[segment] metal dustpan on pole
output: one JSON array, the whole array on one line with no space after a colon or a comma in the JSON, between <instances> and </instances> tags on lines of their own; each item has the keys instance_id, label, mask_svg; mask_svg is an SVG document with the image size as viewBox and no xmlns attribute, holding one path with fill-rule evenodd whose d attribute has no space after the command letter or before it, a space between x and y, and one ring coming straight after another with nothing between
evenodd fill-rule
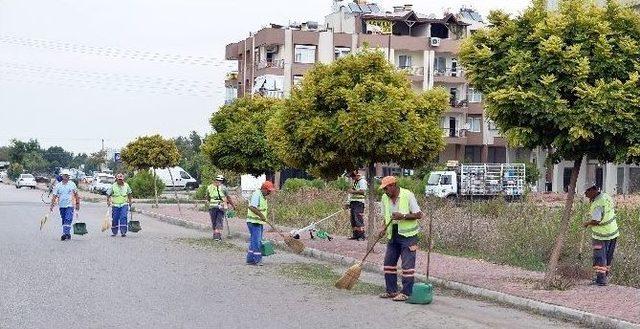
<instances>
[{"instance_id":1,"label":"metal dustpan on pole","mask_svg":"<svg viewBox=\"0 0 640 329\"><path fill-rule=\"evenodd\" d=\"M133 218L133 212L130 206L130 219L128 223L128 231L135 233L140 232L138 231L142 230L141 225L139 221L134 221Z\"/></svg>"},{"instance_id":2,"label":"metal dustpan on pole","mask_svg":"<svg viewBox=\"0 0 640 329\"><path fill-rule=\"evenodd\" d=\"M294 239L300 239L300 235L308 231L311 239L314 239L316 236L321 239L326 239L330 241L333 239L329 233L323 230L319 230L316 226L339 214L345 210L341 210L334 213L316 222L314 222L307 226L300 229L291 231L290 234ZM314 237L314 232L316 234Z\"/></svg>"},{"instance_id":3,"label":"metal dustpan on pole","mask_svg":"<svg viewBox=\"0 0 640 329\"><path fill-rule=\"evenodd\" d=\"M430 256L432 248L433 242L432 230L433 214L433 209L429 213L428 236L427 266L427 270L426 274L427 278L427 282L421 283L423 282L415 283L412 289L412 294L406 302L412 304L428 304L432 303L433 299L433 285L429 283L430 269Z\"/></svg>"}]
</instances>

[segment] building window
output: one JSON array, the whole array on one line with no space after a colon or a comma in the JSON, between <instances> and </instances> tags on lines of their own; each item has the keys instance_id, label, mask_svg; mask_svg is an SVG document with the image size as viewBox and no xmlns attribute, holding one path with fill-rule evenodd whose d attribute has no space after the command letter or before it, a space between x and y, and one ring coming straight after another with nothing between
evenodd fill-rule
<instances>
[{"instance_id":1,"label":"building window","mask_svg":"<svg viewBox=\"0 0 640 329\"><path fill-rule=\"evenodd\" d=\"M295 45L295 62L305 64L312 64L316 62L316 46L302 45Z\"/></svg>"},{"instance_id":2,"label":"building window","mask_svg":"<svg viewBox=\"0 0 640 329\"><path fill-rule=\"evenodd\" d=\"M294 75L293 78L293 84L296 85L296 86L301 84L303 77L303 75Z\"/></svg>"},{"instance_id":3,"label":"building window","mask_svg":"<svg viewBox=\"0 0 640 329\"><path fill-rule=\"evenodd\" d=\"M504 147L490 147L492 146L488 147L488 154L487 161L490 163L506 163L506 148Z\"/></svg>"},{"instance_id":4,"label":"building window","mask_svg":"<svg viewBox=\"0 0 640 329\"><path fill-rule=\"evenodd\" d=\"M335 47L335 52L334 50L336 60L343 57L347 56L351 51L351 49L346 47Z\"/></svg>"},{"instance_id":5,"label":"building window","mask_svg":"<svg viewBox=\"0 0 640 329\"><path fill-rule=\"evenodd\" d=\"M482 146L474 145L468 145L466 146L465 147L465 154L464 161L468 163L478 163L482 162Z\"/></svg>"},{"instance_id":6,"label":"building window","mask_svg":"<svg viewBox=\"0 0 640 329\"><path fill-rule=\"evenodd\" d=\"M403 69L406 68L411 68L412 66L412 56L408 55L399 55L398 62L398 67Z\"/></svg>"},{"instance_id":7,"label":"building window","mask_svg":"<svg viewBox=\"0 0 640 329\"><path fill-rule=\"evenodd\" d=\"M478 103L482 102L482 93L477 90L478 89L473 88L469 88L468 95L468 99L470 103Z\"/></svg>"},{"instance_id":8,"label":"building window","mask_svg":"<svg viewBox=\"0 0 640 329\"><path fill-rule=\"evenodd\" d=\"M469 132L481 132L481 117L476 117L470 116L468 117L467 118L467 128Z\"/></svg>"},{"instance_id":9,"label":"building window","mask_svg":"<svg viewBox=\"0 0 640 329\"><path fill-rule=\"evenodd\" d=\"M446 58L444 57L437 57L434 62L434 70L437 75L444 75L446 71Z\"/></svg>"}]
</instances>

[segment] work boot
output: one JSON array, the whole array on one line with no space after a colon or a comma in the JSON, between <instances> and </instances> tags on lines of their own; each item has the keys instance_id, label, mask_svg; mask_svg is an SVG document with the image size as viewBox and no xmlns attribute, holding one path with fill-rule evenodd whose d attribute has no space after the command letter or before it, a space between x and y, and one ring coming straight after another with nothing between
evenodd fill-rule
<instances>
[{"instance_id":1,"label":"work boot","mask_svg":"<svg viewBox=\"0 0 640 329\"><path fill-rule=\"evenodd\" d=\"M61 241L65 241L67 239L67 235L65 234L64 233L61 237Z\"/></svg>"},{"instance_id":2,"label":"work boot","mask_svg":"<svg viewBox=\"0 0 640 329\"><path fill-rule=\"evenodd\" d=\"M71 234L66 234L66 239L69 240L71 239Z\"/></svg>"},{"instance_id":3,"label":"work boot","mask_svg":"<svg viewBox=\"0 0 640 329\"><path fill-rule=\"evenodd\" d=\"M121 237L126 237L126 234L122 233L124 234L121 234Z\"/></svg>"}]
</instances>

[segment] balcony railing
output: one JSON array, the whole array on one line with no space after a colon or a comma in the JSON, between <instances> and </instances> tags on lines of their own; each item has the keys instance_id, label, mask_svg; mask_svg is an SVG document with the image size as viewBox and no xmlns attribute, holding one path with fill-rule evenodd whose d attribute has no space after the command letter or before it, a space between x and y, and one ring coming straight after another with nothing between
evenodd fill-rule
<instances>
[{"instance_id":1,"label":"balcony railing","mask_svg":"<svg viewBox=\"0 0 640 329\"><path fill-rule=\"evenodd\" d=\"M405 71L407 74L415 76L424 76L424 67L408 66L400 66L399 69Z\"/></svg>"},{"instance_id":2,"label":"balcony railing","mask_svg":"<svg viewBox=\"0 0 640 329\"><path fill-rule=\"evenodd\" d=\"M284 68L284 59L278 59L274 60L263 60L256 62L256 65L257 69L274 68Z\"/></svg>"},{"instance_id":3,"label":"balcony railing","mask_svg":"<svg viewBox=\"0 0 640 329\"><path fill-rule=\"evenodd\" d=\"M450 128L442 128L444 137L450 137L455 138L464 137L466 136L466 132L464 129Z\"/></svg>"},{"instance_id":4,"label":"balcony railing","mask_svg":"<svg viewBox=\"0 0 640 329\"><path fill-rule=\"evenodd\" d=\"M464 77L464 72L460 69L458 68L454 69L448 68L444 69L440 68L436 68L434 71L434 75L437 77Z\"/></svg>"},{"instance_id":5,"label":"balcony railing","mask_svg":"<svg viewBox=\"0 0 640 329\"><path fill-rule=\"evenodd\" d=\"M258 91L258 95L259 94L264 97L280 99L284 98L284 91L280 90L270 90L262 89Z\"/></svg>"},{"instance_id":6,"label":"balcony railing","mask_svg":"<svg viewBox=\"0 0 640 329\"><path fill-rule=\"evenodd\" d=\"M466 99L460 100L451 99L450 102L450 106L454 108L463 108L468 106L468 102Z\"/></svg>"}]
</instances>

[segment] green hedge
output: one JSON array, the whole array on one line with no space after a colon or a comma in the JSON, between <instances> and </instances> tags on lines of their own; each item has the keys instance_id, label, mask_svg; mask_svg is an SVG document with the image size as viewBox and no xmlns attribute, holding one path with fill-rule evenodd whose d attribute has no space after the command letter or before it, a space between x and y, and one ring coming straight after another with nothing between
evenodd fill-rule
<instances>
[{"instance_id":1,"label":"green hedge","mask_svg":"<svg viewBox=\"0 0 640 329\"><path fill-rule=\"evenodd\" d=\"M137 173L131 178L128 179L127 182L131 188L133 193L133 198L145 198L154 197L154 190L153 175L149 171L143 170ZM157 182L158 196L165 190L165 185L159 180L161 179L156 178Z\"/></svg>"}]
</instances>

